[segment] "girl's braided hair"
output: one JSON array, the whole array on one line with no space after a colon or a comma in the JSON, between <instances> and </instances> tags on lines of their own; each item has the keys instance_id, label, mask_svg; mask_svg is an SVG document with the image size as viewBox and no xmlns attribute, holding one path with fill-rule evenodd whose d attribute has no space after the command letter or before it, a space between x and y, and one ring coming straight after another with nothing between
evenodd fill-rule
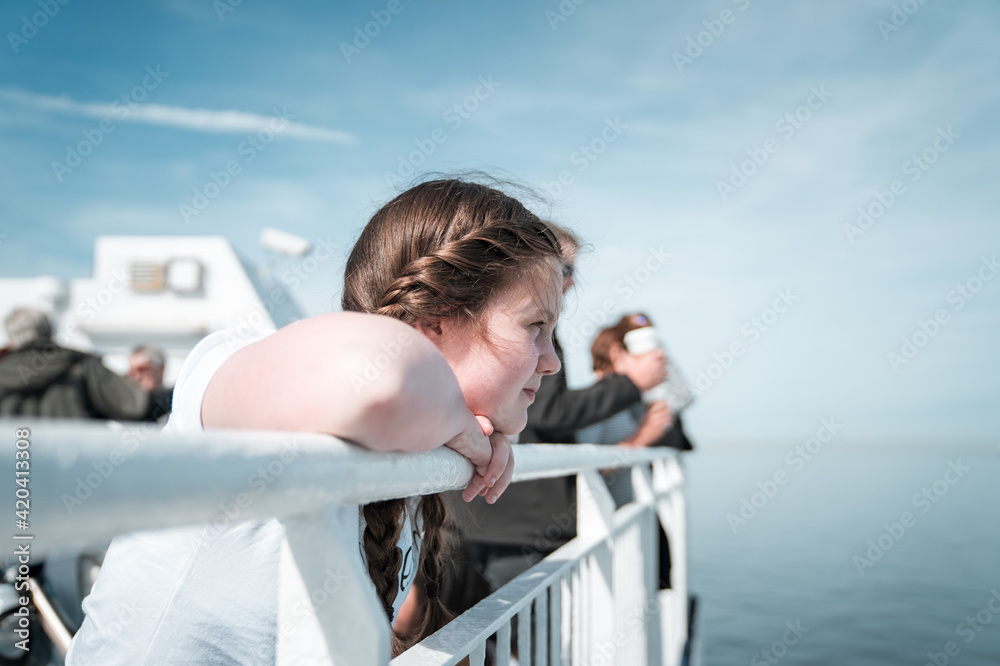
<instances>
[{"instance_id":1,"label":"girl's braided hair","mask_svg":"<svg viewBox=\"0 0 1000 666\"><path fill-rule=\"evenodd\" d=\"M556 270L560 257L560 244L552 228L512 197L498 190L478 183L450 179L425 182L402 193L378 210L363 230L346 263L342 309L386 315L413 324L423 318L461 318L477 323L494 297L520 282L533 283L543 270ZM422 640L452 619L438 595L441 573L454 532L444 501L439 495L422 496L419 507L424 533L417 576L424 582L422 623L412 640ZM393 603L399 591L398 577L404 558L397 544L403 529L404 499L367 504L362 511L367 524L362 539L370 576L391 621ZM400 636L393 636L393 656L407 647Z\"/></svg>"}]
</instances>

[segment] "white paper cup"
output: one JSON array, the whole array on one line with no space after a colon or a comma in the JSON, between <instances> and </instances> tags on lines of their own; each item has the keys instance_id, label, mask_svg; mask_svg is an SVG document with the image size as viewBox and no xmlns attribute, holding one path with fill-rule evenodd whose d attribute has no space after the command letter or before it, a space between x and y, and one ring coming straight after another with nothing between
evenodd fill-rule
<instances>
[{"instance_id":1,"label":"white paper cup","mask_svg":"<svg viewBox=\"0 0 1000 666\"><path fill-rule=\"evenodd\" d=\"M654 327L643 327L627 332L624 337L624 343L629 354L636 356L664 348ZM647 405L657 402L666 400L668 395L666 384L660 384L642 393L642 401Z\"/></svg>"}]
</instances>

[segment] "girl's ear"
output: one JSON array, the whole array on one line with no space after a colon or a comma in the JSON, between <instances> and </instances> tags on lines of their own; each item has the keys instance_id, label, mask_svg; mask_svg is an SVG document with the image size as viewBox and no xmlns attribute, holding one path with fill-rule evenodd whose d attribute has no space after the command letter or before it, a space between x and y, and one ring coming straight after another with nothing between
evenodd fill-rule
<instances>
[{"instance_id":1,"label":"girl's ear","mask_svg":"<svg viewBox=\"0 0 1000 666\"><path fill-rule=\"evenodd\" d=\"M444 336L444 327L440 319L418 319L414 324L414 328L430 340L436 345L440 344Z\"/></svg>"}]
</instances>

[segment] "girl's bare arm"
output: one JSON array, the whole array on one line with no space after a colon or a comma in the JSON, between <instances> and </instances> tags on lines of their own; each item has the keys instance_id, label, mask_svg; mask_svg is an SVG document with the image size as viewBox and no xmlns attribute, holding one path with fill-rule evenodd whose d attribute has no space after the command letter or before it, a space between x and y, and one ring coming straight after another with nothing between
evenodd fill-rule
<instances>
[{"instance_id":1,"label":"girl's bare arm","mask_svg":"<svg viewBox=\"0 0 1000 666\"><path fill-rule=\"evenodd\" d=\"M444 357L422 334L402 322L386 317L357 313L339 312L305 319L233 354L212 378L202 404L202 423L207 428L238 428L304 431L330 433L375 451L424 451L443 444L468 429L470 416L458 383ZM484 434L481 443L488 447Z\"/></svg>"}]
</instances>

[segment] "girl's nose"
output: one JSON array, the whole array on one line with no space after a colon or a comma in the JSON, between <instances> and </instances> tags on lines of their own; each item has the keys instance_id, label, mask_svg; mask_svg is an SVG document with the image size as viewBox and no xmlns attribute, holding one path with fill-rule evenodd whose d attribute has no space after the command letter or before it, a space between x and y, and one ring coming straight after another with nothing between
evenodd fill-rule
<instances>
[{"instance_id":1,"label":"girl's nose","mask_svg":"<svg viewBox=\"0 0 1000 666\"><path fill-rule=\"evenodd\" d=\"M538 362L537 369L540 374L547 375L553 374L559 371L561 367L561 363L555 351L553 337L547 337L540 351Z\"/></svg>"}]
</instances>

